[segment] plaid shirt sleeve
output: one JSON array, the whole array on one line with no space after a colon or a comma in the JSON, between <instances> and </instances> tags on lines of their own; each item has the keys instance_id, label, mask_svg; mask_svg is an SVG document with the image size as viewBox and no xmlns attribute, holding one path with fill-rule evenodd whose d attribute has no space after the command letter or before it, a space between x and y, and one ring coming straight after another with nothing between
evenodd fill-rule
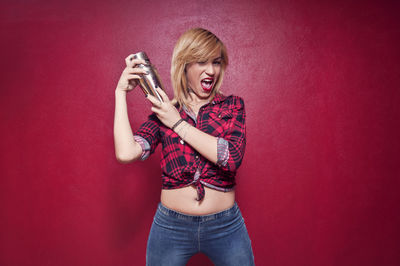
<instances>
[{"instance_id":1,"label":"plaid shirt sleeve","mask_svg":"<svg viewBox=\"0 0 400 266\"><path fill-rule=\"evenodd\" d=\"M244 102L242 98L238 97L234 97L233 99L231 108L232 112L232 119L229 126L223 139L225 139L228 143L229 158L223 163L219 165L222 170L228 171L235 172L241 164L244 155L246 143L246 135L245 118L246 118Z\"/></svg>"},{"instance_id":2,"label":"plaid shirt sleeve","mask_svg":"<svg viewBox=\"0 0 400 266\"><path fill-rule=\"evenodd\" d=\"M135 139L136 140L142 139L139 143L142 147L143 152L142 155L141 159L143 160L145 159L154 152L156 148L160 141L160 127L161 123L155 114L154 113L149 116L147 121L142 124L138 130L134 133Z\"/></svg>"}]
</instances>

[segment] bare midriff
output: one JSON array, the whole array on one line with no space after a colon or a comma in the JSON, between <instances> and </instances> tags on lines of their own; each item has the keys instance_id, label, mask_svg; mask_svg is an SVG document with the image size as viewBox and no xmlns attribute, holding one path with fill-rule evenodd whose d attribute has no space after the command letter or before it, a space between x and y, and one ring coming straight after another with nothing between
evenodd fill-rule
<instances>
[{"instance_id":1,"label":"bare midriff","mask_svg":"<svg viewBox=\"0 0 400 266\"><path fill-rule=\"evenodd\" d=\"M190 185L185 187L174 189L162 189L161 194L161 203L166 207L175 211L190 215L204 215L216 213L230 208L234 205L235 199L235 192L234 190L226 192L219 191L205 186L205 196L202 201L197 201L197 191L194 186Z\"/></svg>"}]
</instances>

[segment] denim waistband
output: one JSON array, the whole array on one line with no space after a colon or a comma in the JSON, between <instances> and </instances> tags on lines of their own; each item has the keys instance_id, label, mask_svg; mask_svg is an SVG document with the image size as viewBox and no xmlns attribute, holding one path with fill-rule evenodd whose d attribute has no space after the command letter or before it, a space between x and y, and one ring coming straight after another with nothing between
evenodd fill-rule
<instances>
[{"instance_id":1,"label":"denim waistband","mask_svg":"<svg viewBox=\"0 0 400 266\"><path fill-rule=\"evenodd\" d=\"M186 214L170 209L165 206L160 202L158 205L158 211L164 214L165 215L179 219L181 219L196 222L201 222L213 220L226 216L233 215L235 215L240 211L238 206L236 202L234 204L231 208L215 213L204 215L192 215Z\"/></svg>"}]
</instances>

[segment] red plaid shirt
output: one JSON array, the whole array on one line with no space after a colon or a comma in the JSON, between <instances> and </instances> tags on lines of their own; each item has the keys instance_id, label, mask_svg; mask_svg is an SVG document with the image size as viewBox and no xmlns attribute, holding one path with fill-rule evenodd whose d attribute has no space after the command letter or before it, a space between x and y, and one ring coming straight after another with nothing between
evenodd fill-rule
<instances>
[{"instance_id":1,"label":"red plaid shirt","mask_svg":"<svg viewBox=\"0 0 400 266\"><path fill-rule=\"evenodd\" d=\"M135 138L141 145L145 154L144 159L154 152L158 144L162 142L161 170L162 168L162 189L169 189L178 188L193 184L196 186L198 193L198 200L204 199L204 185L222 191L228 191L233 189L236 183L235 180L236 171L241 164L245 149L246 140L245 123L245 113L244 102L240 97L234 96L230 96L226 97L221 94L217 94L214 98L212 102L201 107L198 113L196 121L182 108L179 110L182 118L191 125L202 131L218 138L218 162L215 164L207 160L188 144L182 141L176 133L162 124L154 113L150 115L147 121L143 123L139 129L135 133ZM227 146L227 155L224 151Z\"/></svg>"}]
</instances>

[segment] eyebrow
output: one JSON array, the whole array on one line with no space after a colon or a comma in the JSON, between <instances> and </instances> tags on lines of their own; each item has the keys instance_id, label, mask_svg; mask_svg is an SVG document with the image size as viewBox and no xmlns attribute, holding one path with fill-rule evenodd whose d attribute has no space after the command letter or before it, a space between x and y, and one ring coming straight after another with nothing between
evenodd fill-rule
<instances>
[{"instance_id":1,"label":"eyebrow","mask_svg":"<svg viewBox=\"0 0 400 266\"><path fill-rule=\"evenodd\" d=\"M220 57L212 58L204 59L204 62L211 61L216 61L221 60L222 62L222 56L218 56ZM200 61L203 61L201 58Z\"/></svg>"}]
</instances>

